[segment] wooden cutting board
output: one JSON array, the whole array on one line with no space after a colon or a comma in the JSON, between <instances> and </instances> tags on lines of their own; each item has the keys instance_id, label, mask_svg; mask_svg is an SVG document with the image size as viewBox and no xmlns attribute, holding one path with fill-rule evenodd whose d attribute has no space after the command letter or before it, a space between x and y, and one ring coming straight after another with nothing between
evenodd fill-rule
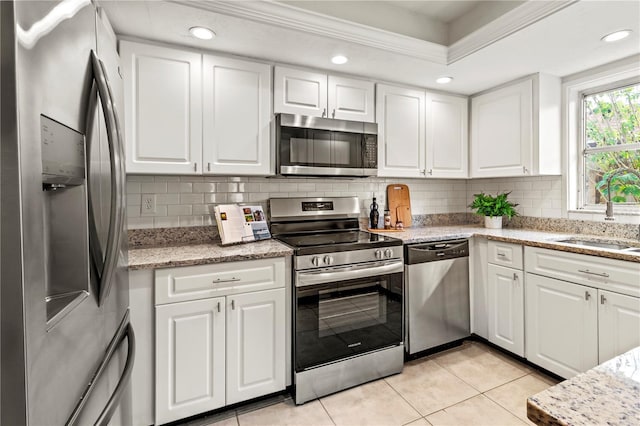
<instances>
[{"instance_id":1,"label":"wooden cutting board","mask_svg":"<svg viewBox=\"0 0 640 426\"><path fill-rule=\"evenodd\" d=\"M392 184L387 186L387 202L391 217L391 224L394 228L397 221L401 220L405 228L410 227L412 222L411 211L410 194L408 186L403 184Z\"/></svg>"}]
</instances>

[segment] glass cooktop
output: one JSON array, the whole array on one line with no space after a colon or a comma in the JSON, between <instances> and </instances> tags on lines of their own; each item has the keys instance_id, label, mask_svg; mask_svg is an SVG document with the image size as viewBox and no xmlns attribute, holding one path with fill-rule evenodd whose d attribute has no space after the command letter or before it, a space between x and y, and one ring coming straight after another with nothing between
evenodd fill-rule
<instances>
[{"instance_id":1,"label":"glass cooktop","mask_svg":"<svg viewBox=\"0 0 640 426\"><path fill-rule=\"evenodd\" d=\"M298 255L345 251L402 245L402 241L398 239L382 235L375 234L364 231L341 231L337 232L295 234L285 236L279 235L277 239L293 247Z\"/></svg>"}]
</instances>

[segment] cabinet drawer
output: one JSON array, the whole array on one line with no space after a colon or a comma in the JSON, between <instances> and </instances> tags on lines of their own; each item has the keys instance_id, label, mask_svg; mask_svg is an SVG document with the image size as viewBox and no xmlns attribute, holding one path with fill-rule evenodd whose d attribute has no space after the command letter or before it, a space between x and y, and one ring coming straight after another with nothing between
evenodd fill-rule
<instances>
[{"instance_id":1,"label":"cabinet drawer","mask_svg":"<svg viewBox=\"0 0 640 426\"><path fill-rule=\"evenodd\" d=\"M491 263L516 269L523 269L523 250L522 246L518 244L508 243L497 241L488 241L488 262Z\"/></svg>"},{"instance_id":2,"label":"cabinet drawer","mask_svg":"<svg viewBox=\"0 0 640 426\"><path fill-rule=\"evenodd\" d=\"M155 301L156 305L221 296L284 287L285 279L285 263L283 258L275 258L207 265L155 270Z\"/></svg>"},{"instance_id":3,"label":"cabinet drawer","mask_svg":"<svg viewBox=\"0 0 640 426\"><path fill-rule=\"evenodd\" d=\"M527 272L559 279L637 297L640 296L640 263L630 262L593 256L533 247L525 247L525 263Z\"/></svg>"}]
</instances>

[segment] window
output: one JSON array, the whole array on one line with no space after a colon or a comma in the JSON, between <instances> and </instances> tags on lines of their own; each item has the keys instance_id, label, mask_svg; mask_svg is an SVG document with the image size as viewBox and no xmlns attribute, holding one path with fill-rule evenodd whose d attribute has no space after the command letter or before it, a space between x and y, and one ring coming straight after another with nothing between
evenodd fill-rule
<instances>
[{"instance_id":1,"label":"window","mask_svg":"<svg viewBox=\"0 0 640 426\"><path fill-rule=\"evenodd\" d=\"M614 172L622 168L633 169L640 172L640 83L624 84L617 83L616 87L601 88L582 93L582 142L581 147L582 157L581 166L583 186L581 203L583 208L592 209L605 204L608 197L607 181ZM611 179L611 200L618 205L636 206L640 205L640 179L633 174L621 172Z\"/></svg>"}]
</instances>

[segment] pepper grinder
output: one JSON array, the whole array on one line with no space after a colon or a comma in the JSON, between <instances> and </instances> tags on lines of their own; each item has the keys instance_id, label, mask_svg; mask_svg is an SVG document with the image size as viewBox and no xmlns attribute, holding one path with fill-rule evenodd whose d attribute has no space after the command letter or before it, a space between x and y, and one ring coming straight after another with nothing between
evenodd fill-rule
<instances>
[{"instance_id":1,"label":"pepper grinder","mask_svg":"<svg viewBox=\"0 0 640 426\"><path fill-rule=\"evenodd\" d=\"M378 206L376 202L376 197L373 197L373 201L370 207L370 216L369 214L370 222L370 229L377 229L379 217Z\"/></svg>"}]
</instances>

